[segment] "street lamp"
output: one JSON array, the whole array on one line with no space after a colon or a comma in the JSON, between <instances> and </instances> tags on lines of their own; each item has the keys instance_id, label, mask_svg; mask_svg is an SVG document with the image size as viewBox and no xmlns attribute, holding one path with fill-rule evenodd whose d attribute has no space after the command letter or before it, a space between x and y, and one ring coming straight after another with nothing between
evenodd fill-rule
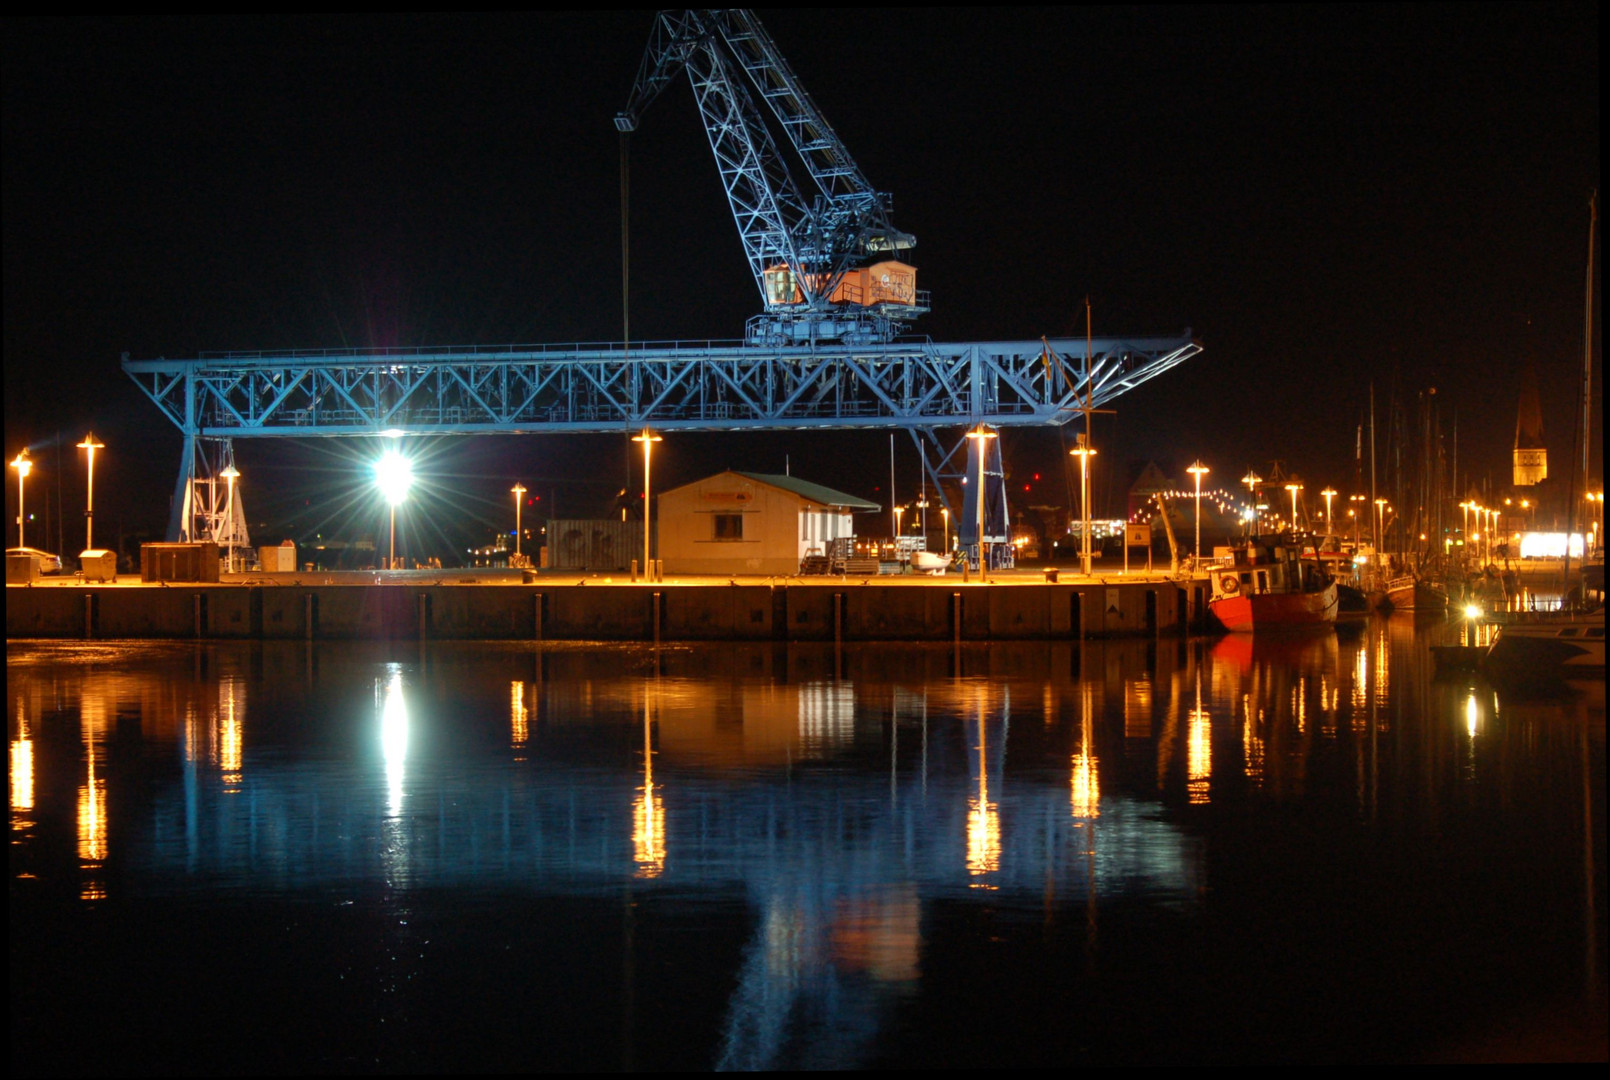
<instances>
[{"instance_id":1,"label":"street lamp","mask_svg":"<svg viewBox=\"0 0 1610 1080\"><path fill-rule=\"evenodd\" d=\"M1376 509L1377 525L1376 533L1377 537L1384 537L1385 529L1385 509L1388 501L1384 498L1375 498L1374 505ZM1378 540L1377 545L1377 549L1379 549L1380 543Z\"/></svg>"},{"instance_id":2,"label":"street lamp","mask_svg":"<svg viewBox=\"0 0 1610 1080\"><path fill-rule=\"evenodd\" d=\"M1320 493L1325 500L1326 512L1327 534L1333 534L1332 511L1332 499L1339 493L1328 486Z\"/></svg>"},{"instance_id":3,"label":"street lamp","mask_svg":"<svg viewBox=\"0 0 1610 1080\"><path fill-rule=\"evenodd\" d=\"M662 437L645 428L641 434L632 437L632 441L642 443L644 454L645 473L644 480L644 555L643 566L646 580L650 579L651 529L650 469L651 457L651 450L653 443L663 441Z\"/></svg>"},{"instance_id":4,"label":"street lamp","mask_svg":"<svg viewBox=\"0 0 1610 1080\"><path fill-rule=\"evenodd\" d=\"M19 497L18 532L18 548L26 547L24 537L25 510L24 505L24 480L31 470L32 465L27 448L24 448L10 465L18 470Z\"/></svg>"},{"instance_id":5,"label":"street lamp","mask_svg":"<svg viewBox=\"0 0 1610 1080\"><path fill-rule=\"evenodd\" d=\"M1241 482L1249 487L1249 498L1254 505L1254 509L1251 519L1254 536L1258 531L1258 516L1256 512L1257 492L1257 485L1263 482L1263 478L1250 469L1247 475L1241 478Z\"/></svg>"},{"instance_id":6,"label":"street lamp","mask_svg":"<svg viewBox=\"0 0 1610 1080\"><path fill-rule=\"evenodd\" d=\"M1200 561L1200 487L1202 475L1206 474L1211 470L1198 460L1186 470L1193 475L1195 483L1195 544L1194 553Z\"/></svg>"},{"instance_id":7,"label":"street lamp","mask_svg":"<svg viewBox=\"0 0 1610 1080\"><path fill-rule=\"evenodd\" d=\"M88 475L86 517L86 551L93 550L93 476L95 451L105 447L92 433L88 433L82 442L76 444L78 448L86 449L88 453Z\"/></svg>"},{"instance_id":8,"label":"street lamp","mask_svg":"<svg viewBox=\"0 0 1610 1080\"><path fill-rule=\"evenodd\" d=\"M981 425L975 430L967 433L967 438L977 440L979 470L977 496L978 518L978 543L980 579L985 580L987 576L986 505L985 471L987 458L987 440L997 438L996 433L987 430Z\"/></svg>"},{"instance_id":9,"label":"street lamp","mask_svg":"<svg viewBox=\"0 0 1610 1080\"><path fill-rule=\"evenodd\" d=\"M521 555L521 513L523 497L527 490L517 481L516 485L511 490L515 498L516 514L516 550L515 554L518 562Z\"/></svg>"},{"instance_id":10,"label":"street lamp","mask_svg":"<svg viewBox=\"0 0 1610 1080\"><path fill-rule=\"evenodd\" d=\"M929 504L924 492L914 504L919 512L919 526L923 541L924 550L926 550L928 542L928 535L926 529L926 510Z\"/></svg>"},{"instance_id":11,"label":"street lamp","mask_svg":"<svg viewBox=\"0 0 1610 1080\"><path fill-rule=\"evenodd\" d=\"M395 540L395 519L397 506L404 501L413 481L411 462L396 449L387 449L375 466L377 483L390 508L390 535L388 561L388 569L396 569Z\"/></svg>"},{"instance_id":12,"label":"street lamp","mask_svg":"<svg viewBox=\"0 0 1610 1080\"><path fill-rule=\"evenodd\" d=\"M1349 517L1353 518L1355 538L1355 552L1361 544L1360 523L1359 518L1362 505L1349 508ZM1360 494L1349 495L1349 502L1361 504L1367 502L1367 496Z\"/></svg>"},{"instance_id":13,"label":"street lamp","mask_svg":"<svg viewBox=\"0 0 1610 1080\"><path fill-rule=\"evenodd\" d=\"M901 532L901 521L905 508L902 506L895 506L893 509L895 520L895 536L897 543Z\"/></svg>"},{"instance_id":14,"label":"street lamp","mask_svg":"<svg viewBox=\"0 0 1610 1080\"><path fill-rule=\"evenodd\" d=\"M226 519L225 530L227 550L226 566L229 571L233 573L233 542L234 538L233 519L234 483L240 474L231 461L220 474L226 479L228 486L228 496L226 504Z\"/></svg>"},{"instance_id":15,"label":"street lamp","mask_svg":"<svg viewBox=\"0 0 1610 1080\"><path fill-rule=\"evenodd\" d=\"M941 509L943 525L943 533L944 549L948 557L950 550L950 543L948 529L948 522L949 512L948 507L942 506Z\"/></svg>"},{"instance_id":16,"label":"street lamp","mask_svg":"<svg viewBox=\"0 0 1610 1080\"><path fill-rule=\"evenodd\" d=\"M1077 434L1078 445L1069 454L1080 458L1081 482L1082 529L1081 541L1082 574L1087 577L1092 574L1091 563L1090 536L1091 529L1088 490L1088 461L1097 451L1086 443L1086 434Z\"/></svg>"},{"instance_id":17,"label":"street lamp","mask_svg":"<svg viewBox=\"0 0 1610 1080\"><path fill-rule=\"evenodd\" d=\"M1294 534L1297 530L1299 525L1298 514L1298 492L1304 487L1300 484L1293 482L1285 485L1285 489L1290 493L1292 504L1293 517L1292 520L1292 527Z\"/></svg>"}]
</instances>

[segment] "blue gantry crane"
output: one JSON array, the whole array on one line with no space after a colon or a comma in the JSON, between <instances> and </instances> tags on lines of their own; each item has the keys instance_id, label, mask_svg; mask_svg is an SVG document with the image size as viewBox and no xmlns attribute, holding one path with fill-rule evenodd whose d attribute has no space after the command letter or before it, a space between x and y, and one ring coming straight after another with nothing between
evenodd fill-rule
<instances>
[{"instance_id":1,"label":"blue gantry crane","mask_svg":"<svg viewBox=\"0 0 1610 1080\"><path fill-rule=\"evenodd\" d=\"M210 483L233 438L440 434L829 429L905 429L916 443L927 479L945 504L960 491L965 503L952 517L975 561L979 543L978 476L985 478L984 540L994 562L1012 558L999 439L967 439L978 428L1060 425L1201 352L1188 330L1178 336L941 343L904 333L930 306L912 267L898 259L916 240L892 226L889 197L871 186L751 11L660 12L625 110L614 119L622 133L636 129L642 112L680 72L688 74L762 303L741 340L224 352L183 359L123 359L123 369L185 436L167 536L172 540L206 537L210 519L197 514L196 485ZM746 80L786 135L815 188L809 199L794 181Z\"/></svg>"}]
</instances>

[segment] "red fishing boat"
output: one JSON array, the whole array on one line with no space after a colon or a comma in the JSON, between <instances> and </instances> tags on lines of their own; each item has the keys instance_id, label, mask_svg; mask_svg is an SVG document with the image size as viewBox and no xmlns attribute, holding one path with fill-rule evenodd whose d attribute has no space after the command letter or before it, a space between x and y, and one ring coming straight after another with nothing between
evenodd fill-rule
<instances>
[{"instance_id":1,"label":"red fishing boat","mask_svg":"<svg viewBox=\"0 0 1610 1080\"><path fill-rule=\"evenodd\" d=\"M1256 539L1234 550L1233 563L1216 567L1211 572L1212 596L1209 609L1229 631L1248 631L1334 624L1339 600L1337 583L1321 562L1312 546L1299 546L1294 543Z\"/></svg>"}]
</instances>

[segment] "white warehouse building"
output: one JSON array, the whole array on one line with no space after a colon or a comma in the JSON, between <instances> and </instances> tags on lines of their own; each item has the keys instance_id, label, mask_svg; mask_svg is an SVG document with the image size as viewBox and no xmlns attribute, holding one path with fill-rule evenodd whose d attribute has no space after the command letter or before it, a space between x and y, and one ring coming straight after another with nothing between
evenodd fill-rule
<instances>
[{"instance_id":1,"label":"white warehouse building","mask_svg":"<svg viewBox=\"0 0 1610 1080\"><path fill-rule=\"evenodd\" d=\"M658 554L667 573L795 575L808 555L826 555L833 540L855 536L852 514L879 511L877 504L787 475L770 475L729 470L663 493L657 499Z\"/></svg>"}]
</instances>

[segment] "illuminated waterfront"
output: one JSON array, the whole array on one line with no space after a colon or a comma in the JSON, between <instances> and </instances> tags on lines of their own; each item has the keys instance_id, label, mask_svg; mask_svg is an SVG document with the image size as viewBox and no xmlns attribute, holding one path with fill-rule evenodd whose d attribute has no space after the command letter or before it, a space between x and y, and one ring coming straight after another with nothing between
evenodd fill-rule
<instances>
[{"instance_id":1,"label":"illuminated waterfront","mask_svg":"<svg viewBox=\"0 0 1610 1080\"><path fill-rule=\"evenodd\" d=\"M1604 1052L1604 683L1525 701L1471 680L1437 681L1413 621L1380 619L1358 632L1277 641L1239 637L965 646L772 645L8 643L13 1065L29 1071L467 1071L1419 1060L1531 1053L1546 1059Z\"/></svg>"}]
</instances>

